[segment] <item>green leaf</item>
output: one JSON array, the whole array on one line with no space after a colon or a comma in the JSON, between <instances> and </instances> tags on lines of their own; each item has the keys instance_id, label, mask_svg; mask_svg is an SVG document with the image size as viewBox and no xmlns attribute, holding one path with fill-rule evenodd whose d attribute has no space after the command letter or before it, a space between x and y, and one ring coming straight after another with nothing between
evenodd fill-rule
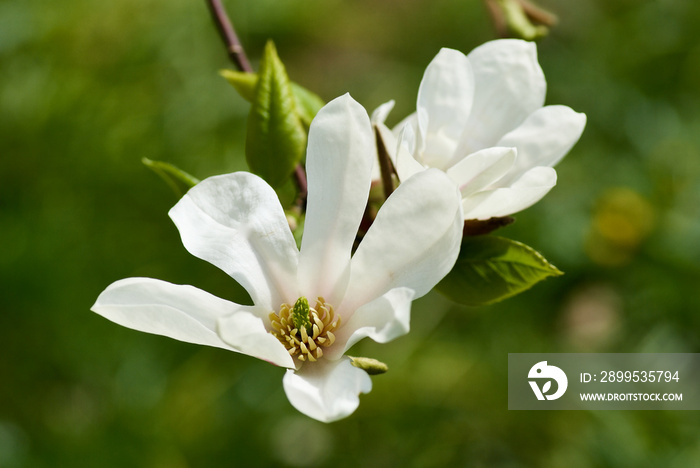
<instances>
[{"instance_id":1,"label":"green leaf","mask_svg":"<svg viewBox=\"0 0 700 468\"><path fill-rule=\"evenodd\" d=\"M226 79L238 92L246 101L253 102L255 98L255 90L258 80L258 75L254 73L243 72L225 69L220 71L220 75Z\"/></svg>"},{"instance_id":2,"label":"green leaf","mask_svg":"<svg viewBox=\"0 0 700 468\"><path fill-rule=\"evenodd\" d=\"M464 237L458 259L452 271L437 285L436 289L454 301L464 305L475 306L490 304L508 298L526 290L547 277L563 275L563 273L547 261L543 256L527 245L511 240L494 236L476 236L472 237Z\"/></svg>"},{"instance_id":3,"label":"green leaf","mask_svg":"<svg viewBox=\"0 0 700 468\"><path fill-rule=\"evenodd\" d=\"M148 167L161 177L173 190L178 196L184 195L190 188L199 183L198 179L184 171L169 163L161 161L155 161L144 157L141 162Z\"/></svg>"},{"instance_id":4,"label":"green leaf","mask_svg":"<svg viewBox=\"0 0 700 468\"><path fill-rule=\"evenodd\" d=\"M307 129L317 112L326 104L318 95L296 83L290 82L292 92L294 96L296 109L299 116ZM220 75L226 79L238 92L241 96L249 102L253 102L255 98L255 89L258 79L258 75L254 73L249 73L230 70L221 70Z\"/></svg>"},{"instance_id":5,"label":"green leaf","mask_svg":"<svg viewBox=\"0 0 700 468\"><path fill-rule=\"evenodd\" d=\"M283 64L278 57L273 43L269 41L265 48L258 80L255 87L255 96L248 119L246 146L246 157L251 170L261 176L273 187L279 187L291 176L295 167L302 159L305 150L307 134L297 111L292 88Z\"/></svg>"},{"instance_id":6,"label":"green leaf","mask_svg":"<svg viewBox=\"0 0 700 468\"><path fill-rule=\"evenodd\" d=\"M311 122L320 109L326 104L318 95L307 89L293 82L291 84L297 106L297 110L302 121L307 128L309 127Z\"/></svg>"}]
</instances>

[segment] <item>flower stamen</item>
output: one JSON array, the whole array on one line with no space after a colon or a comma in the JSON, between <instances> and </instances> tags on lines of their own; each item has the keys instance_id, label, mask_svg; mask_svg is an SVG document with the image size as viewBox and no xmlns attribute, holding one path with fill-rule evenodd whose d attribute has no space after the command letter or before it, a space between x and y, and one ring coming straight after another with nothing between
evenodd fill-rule
<instances>
[{"instance_id":1,"label":"flower stamen","mask_svg":"<svg viewBox=\"0 0 700 468\"><path fill-rule=\"evenodd\" d=\"M314 362L323 356L322 348L330 346L334 343L335 339L333 332L340 326L341 318L335 314L333 307L325 302L322 297L318 297L314 308L310 307L306 298L301 296L296 302L294 306L285 303L281 305L279 313L270 313L271 327L271 332L286 348L290 354L303 362L307 361Z\"/></svg>"}]
</instances>

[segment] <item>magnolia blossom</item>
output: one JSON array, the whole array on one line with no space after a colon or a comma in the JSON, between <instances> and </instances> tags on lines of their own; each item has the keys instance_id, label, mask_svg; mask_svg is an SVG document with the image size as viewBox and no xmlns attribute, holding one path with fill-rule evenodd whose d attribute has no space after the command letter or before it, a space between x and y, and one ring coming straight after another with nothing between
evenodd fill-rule
<instances>
[{"instance_id":1,"label":"magnolia blossom","mask_svg":"<svg viewBox=\"0 0 700 468\"><path fill-rule=\"evenodd\" d=\"M512 39L490 41L466 55L456 50L442 49L426 69L418 91L417 110L391 131L382 124L394 103L387 103L375 111L372 121L379 127L401 182L429 167L444 170L460 189L465 219L485 219L509 215L527 208L541 199L556 183L556 172L553 168L579 139L586 122L586 116L562 105L544 106L546 82L538 61L534 43Z\"/></svg>"},{"instance_id":2,"label":"magnolia blossom","mask_svg":"<svg viewBox=\"0 0 700 468\"><path fill-rule=\"evenodd\" d=\"M287 368L282 384L292 405L310 417L327 422L349 416L359 404L359 394L371 391L371 380L366 372L352 365L345 353L355 343L366 336L382 344L408 332L411 300L426 294L453 266L459 251L462 217L458 192L443 173L433 169L417 175L397 189L382 207L354 254L350 255L369 194L372 164L376 151L370 122L365 110L347 94L326 105L315 118L309 132L307 156L308 190L307 212L301 248L297 247L274 189L257 176L244 172L211 177L191 189L169 212L188 252L221 268L246 289L255 305L242 305L224 300L194 287L147 278L129 278L112 283L98 298L92 310L119 325L188 342L218 347L245 354Z\"/></svg>"}]
</instances>

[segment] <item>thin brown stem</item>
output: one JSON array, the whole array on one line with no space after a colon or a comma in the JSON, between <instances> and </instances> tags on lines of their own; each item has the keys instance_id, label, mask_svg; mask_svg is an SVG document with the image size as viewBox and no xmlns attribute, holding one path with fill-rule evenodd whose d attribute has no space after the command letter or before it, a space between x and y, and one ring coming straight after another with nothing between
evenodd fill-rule
<instances>
[{"instance_id":1,"label":"thin brown stem","mask_svg":"<svg viewBox=\"0 0 700 468\"><path fill-rule=\"evenodd\" d=\"M473 236L484 235L502 227L512 224L516 220L508 215L504 217L495 217L485 220L475 220L477 219L465 220L463 228L463 236Z\"/></svg>"},{"instance_id":2,"label":"thin brown stem","mask_svg":"<svg viewBox=\"0 0 700 468\"><path fill-rule=\"evenodd\" d=\"M308 192L308 189L306 173L302 165L303 164L297 164L293 173L296 184L299 190L298 197L298 202L300 206L303 206L306 200Z\"/></svg>"},{"instance_id":3,"label":"thin brown stem","mask_svg":"<svg viewBox=\"0 0 700 468\"><path fill-rule=\"evenodd\" d=\"M391 194L393 193L392 166L386 147L380 133L379 129L375 126L375 133L379 164L385 200L388 199Z\"/></svg>"},{"instance_id":4,"label":"thin brown stem","mask_svg":"<svg viewBox=\"0 0 700 468\"><path fill-rule=\"evenodd\" d=\"M483 0L489 12L496 34L500 37L507 37L508 33L508 27L506 19L502 9L497 0Z\"/></svg>"},{"instance_id":5,"label":"thin brown stem","mask_svg":"<svg viewBox=\"0 0 700 468\"><path fill-rule=\"evenodd\" d=\"M238 38L231 22L221 1L222 0L206 0L214 21L221 37L226 47L229 57L239 71L252 73L253 70L247 57L243 47Z\"/></svg>"},{"instance_id":6,"label":"thin brown stem","mask_svg":"<svg viewBox=\"0 0 700 468\"><path fill-rule=\"evenodd\" d=\"M206 0L214 22L223 41L230 59L239 71L250 73L254 72L243 47L238 37L221 0ZM293 173L299 191L298 202L300 206L304 205L307 195L307 180L304 168L300 163L295 168Z\"/></svg>"},{"instance_id":7,"label":"thin brown stem","mask_svg":"<svg viewBox=\"0 0 700 468\"><path fill-rule=\"evenodd\" d=\"M554 26L558 20L557 16L550 12L545 10L542 8L527 0L518 0L518 2L521 6L526 15L535 23L542 24L548 26Z\"/></svg>"}]
</instances>

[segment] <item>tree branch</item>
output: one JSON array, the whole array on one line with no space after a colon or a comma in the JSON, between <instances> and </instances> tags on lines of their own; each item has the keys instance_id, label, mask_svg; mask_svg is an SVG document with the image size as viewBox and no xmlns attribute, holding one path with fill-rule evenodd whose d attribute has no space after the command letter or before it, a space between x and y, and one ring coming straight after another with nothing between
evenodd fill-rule
<instances>
[{"instance_id":1,"label":"tree branch","mask_svg":"<svg viewBox=\"0 0 700 468\"><path fill-rule=\"evenodd\" d=\"M253 69L238 38L231 22L221 1L222 0L206 0L214 21L221 37L226 47L229 57L239 71L252 73Z\"/></svg>"},{"instance_id":2,"label":"tree branch","mask_svg":"<svg viewBox=\"0 0 700 468\"><path fill-rule=\"evenodd\" d=\"M293 175L297 186L299 190L298 197L300 207L303 206L306 200L308 192L307 179L305 170L301 164L297 164L294 171Z\"/></svg>"},{"instance_id":3,"label":"tree branch","mask_svg":"<svg viewBox=\"0 0 700 468\"><path fill-rule=\"evenodd\" d=\"M232 23L229 18L223 5L221 0L206 0L214 22L221 37L224 43L230 59L239 71L250 73L254 72L243 47L238 38ZM299 190L298 202L300 206L304 205L307 195L307 180L305 171L302 165L298 164L295 168L294 177L296 183Z\"/></svg>"},{"instance_id":4,"label":"tree branch","mask_svg":"<svg viewBox=\"0 0 700 468\"><path fill-rule=\"evenodd\" d=\"M527 0L518 0L518 2L522 7L526 15L534 22L548 26L553 26L557 23L558 19L556 15Z\"/></svg>"},{"instance_id":5,"label":"tree branch","mask_svg":"<svg viewBox=\"0 0 700 468\"><path fill-rule=\"evenodd\" d=\"M379 129L375 126L375 134L378 153L378 158L383 188L385 199L388 199L393 191L392 166L386 147L380 133Z\"/></svg>"},{"instance_id":6,"label":"tree branch","mask_svg":"<svg viewBox=\"0 0 700 468\"><path fill-rule=\"evenodd\" d=\"M506 19L504 14L497 0L483 0L488 10L492 23L497 35L500 37L508 37L508 27Z\"/></svg>"}]
</instances>

